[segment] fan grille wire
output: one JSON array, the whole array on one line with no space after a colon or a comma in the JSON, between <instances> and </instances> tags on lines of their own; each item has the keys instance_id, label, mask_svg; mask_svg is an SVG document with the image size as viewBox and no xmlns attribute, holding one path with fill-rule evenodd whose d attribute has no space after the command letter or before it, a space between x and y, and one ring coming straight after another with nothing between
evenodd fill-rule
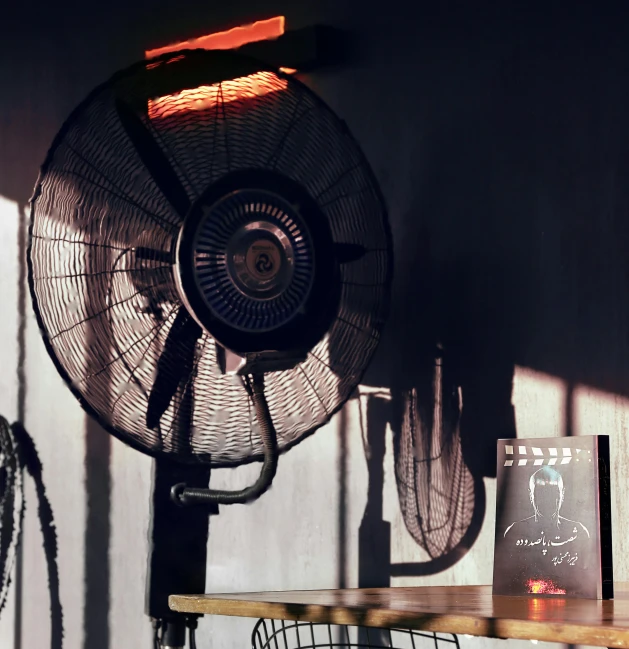
<instances>
[{"instance_id":1,"label":"fan grille wire","mask_svg":"<svg viewBox=\"0 0 629 649\"><path fill-rule=\"evenodd\" d=\"M266 393L281 452L327 421L354 391L376 347L388 308L388 290L391 278L390 235L383 202L372 173L358 145L335 114L299 81L272 71L199 89L198 103L193 92L169 95L152 104L149 118L146 98L159 94L160 70L176 66L183 75L215 66L214 52L191 51L151 62L151 75L143 63L127 69L94 91L70 116L55 140L42 169L32 202L29 259L29 274L35 311L48 349L59 370L87 411L111 432L134 447L153 455L176 454L182 461L210 461L215 466L229 466L261 458L262 450L250 402L240 379L219 375L214 342L206 333L196 342L194 364L187 391L181 385L156 430L145 425L146 406L166 338L181 306L168 258L183 220L161 192L121 125L114 103L120 98L132 105L170 163L192 203L209 185L235 170L263 168L273 170L301 184L319 206L329 222L334 242L363 245L367 252L361 259L341 266L341 305L331 328L303 362L293 370L266 375ZM157 252L152 259L139 258L139 247Z\"/></svg>"},{"instance_id":2,"label":"fan grille wire","mask_svg":"<svg viewBox=\"0 0 629 649\"><path fill-rule=\"evenodd\" d=\"M457 635L399 629L372 628L363 626L335 625L320 623L286 621L282 620L260 619L256 624L252 633L252 649L450 649L460 649Z\"/></svg>"}]
</instances>

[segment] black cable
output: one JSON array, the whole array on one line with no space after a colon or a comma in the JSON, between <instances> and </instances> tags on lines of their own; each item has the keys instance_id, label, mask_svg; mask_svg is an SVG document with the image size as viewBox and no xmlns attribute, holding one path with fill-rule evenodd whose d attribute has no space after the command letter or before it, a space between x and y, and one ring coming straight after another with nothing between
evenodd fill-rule
<instances>
[{"instance_id":1,"label":"black cable","mask_svg":"<svg viewBox=\"0 0 629 649\"><path fill-rule=\"evenodd\" d=\"M161 649L160 646L159 635L160 621L156 619L152 619L153 633L153 649Z\"/></svg>"},{"instance_id":2,"label":"black cable","mask_svg":"<svg viewBox=\"0 0 629 649\"><path fill-rule=\"evenodd\" d=\"M196 649L196 631L198 622L196 616L191 616L186 619L186 625L188 629L189 635L190 649Z\"/></svg>"},{"instance_id":3,"label":"black cable","mask_svg":"<svg viewBox=\"0 0 629 649\"><path fill-rule=\"evenodd\" d=\"M34 480L38 503L38 515L43 538L43 547L47 566L50 598L51 630L51 649L61 649L63 641L63 613L60 599L59 574L57 559L57 538L51 504L47 497L42 474L42 465L31 437L20 423L16 422L10 426L17 442L20 460L25 468Z\"/></svg>"},{"instance_id":4,"label":"black cable","mask_svg":"<svg viewBox=\"0 0 629 649\"><path fill-rule=\"evenodd\" d=\"M249 387L264 449L264 461L259 477L253 485L238 491L214 490L187 487L185 483L179 483L172 488L171 495L175 502L182 505L211 504L246 504L256 499L269 489L276 473L279 455L276 432L272 420L264 392L264 375L253 375Z\"/></svg>"},{"instance_id":5,"label":"black cable","mask_svg":"<svg viewBox=\"0 0 629 649\"><path fill-rule=\"evenodd\" d=\"M23 491L22 476L23 472L16 441L10 426L6 420L0 415L0 614L3 610L8 597L11 581L12 572L16 564L21 537L25 506Z\"/></svg>"}]
</instances>

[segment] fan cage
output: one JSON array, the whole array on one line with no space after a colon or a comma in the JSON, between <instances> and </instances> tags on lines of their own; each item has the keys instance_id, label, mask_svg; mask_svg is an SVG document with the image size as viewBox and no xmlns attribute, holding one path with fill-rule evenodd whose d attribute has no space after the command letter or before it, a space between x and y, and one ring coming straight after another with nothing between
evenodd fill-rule
<instances>
[{"instance_id":1,"label":"fan cage","mask_svg":"<svg viewBox=\"0 0 629 649\"><path fill-rule=\"evenodd\" d=\"M454 648L459 649L460 645L456 635L404 629L393 629L351 625L336 625L323 623L301 622L267 619L262 618L257 622L252 633L252 649L443 649Z\"/></svg>"},{"instance_id":2,"label":"fan cage","mask_svg":"<svg viewBox=\"0 0 629 649\"><path fill-rule=\"evenodd\" d=\"M58 370L85 410L110 432L134 448L154 456L169 456L185 462L211 462L214 467L234 466L262 458L263 453L251 404L240 378L220 375L214 342L206 332L192 345L193 369L182 383L155 431L146 427L144 418L160 355L181 306L170 267L160 260L172 251L182 222L139 159L115 111L115 100L122 96L131 106L144 106L141 118L172 166L191 203L212 183L237 169L269 168L304 186L328 220L334 242L362 245L367 252L361 260L342 265L340 307L328 333L295 369L266 375L266 396L278 436L279 452L285 451L328 421L342 406L358 384L377 345L387 314L392 273L391 238L384 202L371 168L343 122L303 83L276 70L264 69L250 81L245 78L213 84L199 90L205 99L191 110L190 92L161 96L146 109L146 98L159 95L165 82L177 74L197 79L222 64L248 70L254 65L239 55L224 52L186 51L130 67L93 91L65 122L47 155L32 199L28 267L34 309L45 343ZM139 259L135 253L140 247L156 251L154 260ZM183 340L172 350L176 354L188 354L190 341ZM185 96L184 110L175 110Z\"/></svg>"}]
</instances>

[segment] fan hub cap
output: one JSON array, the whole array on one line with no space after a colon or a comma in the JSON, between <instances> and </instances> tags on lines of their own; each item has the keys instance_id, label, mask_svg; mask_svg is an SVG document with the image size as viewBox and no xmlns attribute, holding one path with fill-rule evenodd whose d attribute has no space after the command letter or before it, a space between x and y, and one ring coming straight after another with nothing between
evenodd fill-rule
<instances>
[{"instance_id":1,"label":"fan hub cap","mask_svg":"<svg viewBox=\"0 0 629 649\"><path fill-rule=\"evenodd\" d=\"M225 192L202 197L195 207L180 236L179 253L180 273L188 274L190 281L180 283L181 297L205 328L212 332L212 322L205 323L203 313L207 311L213 321L218 320L234 330L253 333L277 330L291 321L301 312L310 295L315 275L315 246L307 223L296 205L276 191L245 186L238 188L231 187Z\"/></svg>"},{"instance_id":2,"label":"fan hub cap","mask_svg":"<svg viewBox=\"0 0 629 649\"><path fill-rule=\"evenodd\" d=\"M294 274L295 254L290 238L276 225L267 221L255 221L244 226L234 234L227 246L226 264L229 275L236 288L245 296L258 300L267 300L275 298L285 291L291 283Z\"/></svg>"}]
</instances>

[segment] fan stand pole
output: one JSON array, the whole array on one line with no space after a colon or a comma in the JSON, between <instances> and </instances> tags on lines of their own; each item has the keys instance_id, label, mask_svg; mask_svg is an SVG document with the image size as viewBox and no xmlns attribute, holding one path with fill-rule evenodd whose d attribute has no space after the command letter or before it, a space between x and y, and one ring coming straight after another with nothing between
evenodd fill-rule
<instances>
[{"instance_id":1,"label":"fan stand pole","mask_svg":"<svg viewBox=\"0 0 629 649\"><path fill-rule=\"evenodd\" d=\"M205 592L206 565L209 524L208 514L218 514L218 507L196 506L180 507L172 500L170 493L173 486L183 481L198 488L208 488L210 476L210 466L203 464L193 465L178 463L165 458L160 458L153 461L153 483L151 517L149 536L150 547L147 579L146 612L160 627L160 647L172 649L184 647L188 617L169 610L168 597L173 594L197 594Z\"/></svg>"}]
</instances>

